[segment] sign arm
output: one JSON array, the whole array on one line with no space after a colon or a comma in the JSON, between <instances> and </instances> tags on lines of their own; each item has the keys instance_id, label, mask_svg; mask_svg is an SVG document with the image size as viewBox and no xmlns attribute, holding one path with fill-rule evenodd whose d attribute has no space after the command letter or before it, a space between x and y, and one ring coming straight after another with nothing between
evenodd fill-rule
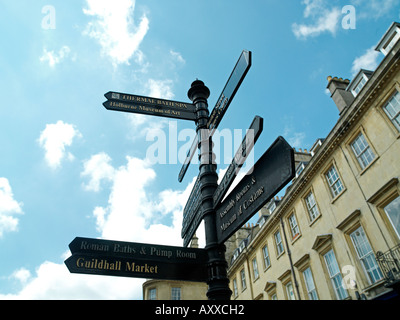
<instances>
[{"instance_id":1,"label":"sign arm","mask_svg":"<svg viewBox=\"0 0 400 320\"><path fill-rule=\"evenodd\" d=\"M207 122L207 128L210 129L210 136L212 137L214 133L222 119L232 100L235 95L248 72L251 66L252 62L252 55L251 51L243 50L243 51L232 72ZM186 158L182 168L179 174L178 181L182 182L188 167L194 155L196 148L197 141L195 140Z\"/></svg>"}]
</instances>

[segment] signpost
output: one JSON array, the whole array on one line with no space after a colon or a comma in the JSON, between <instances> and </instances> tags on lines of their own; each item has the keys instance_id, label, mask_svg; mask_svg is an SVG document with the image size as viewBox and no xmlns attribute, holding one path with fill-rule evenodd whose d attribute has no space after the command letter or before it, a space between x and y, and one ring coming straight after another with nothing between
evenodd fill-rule
<instances>
[{"instance_id":1,"label":"signpost","mask_svg":"<svg viewBox=\"0 0 400 320\"><path fill-rule=\"evenodd\" d=\"M257 115L253 121L233 159L224 176L221 182L217 188L213 196L214 208L218 205L227 192L234 180L238 172L244 163L261 133L263 129L263 119ZM184 241L184 246L187 246L198 228L203 218L203 213L201 208L200 187L200 182L198 177L188 200L183 215L182 233L181 234Z\"/></svg>"},{"instance_id":2,"label":"signpost","mask_svg":"<svg viewBox=\"0 0 400 320\"><path fill-rule=\"evenodd\" d=\"M217 208L217 224L218 242L223 243L239 229L291 180L292 180L295 174L294 161L294 152L290 145L280 136L257 162L254 166L251 174L245 176L238 184L235 188Z\"/></svg>"},{"instance_id":3,"label":"signpost","mask_svg":"<svg viewBox=\"0 0 400 320\"><path fill-rule=\"evenodd\" d=\"M159 279L166 280L178 280L200 282L207 282L207 271L206 264L208 259L206 250L202 249L186 248L167 246L95 239L83 238L78 237L73 240L69 246L72 254L65 262L70 272L75 273L112 276Z\"/></svg>"},{"instance_id":4,"label":"signpost","mask_svg":"<svg viewBox=\"0 0 400 320\"><path fill-rule=\"evenodd\" d=\"M279 137L229 195L224 198L231 185L263 129L263 118L256 116L219 186L214 160L212 137L243 80L251 66L251 52L243 51L210 116L208 107L209 90L200 79L193 82L187 96L193 103L188 103L114 92L105 93L107 100L103 105L110 110L195 121L197 135L188 154L179 176L181 183L197 147L200 152L199 174L191 194L185 207L181 234L184 239L184 247L188 245L200 223L204 221L206 236L206 249L199 249L84 238L75 238L69 245L72 255L64 262L71 273L76 273L154 279L207 282L208 288L207 297L211 300L229 300L232 293L229 287L224 242L290 181L294 175L294 159L293 150L282 137Z\"/></svg>"},{"instance_id":5,"label":"signpost","mask_svg":"<svg viewBox=\"0 0 400 320\"><path fill-rule=\"evenodd\" d=\"M252 62L252 55L251 51L244 50L241 55L232 72L207 122L207 129L210 129L210 136L212 136L217 128L236 93L248 72L251 66ZM178 177L178 181L182 182L188 168L197 148L198 140L195 138L189 151L186 158Z\"/></svg>"}]
</instances>

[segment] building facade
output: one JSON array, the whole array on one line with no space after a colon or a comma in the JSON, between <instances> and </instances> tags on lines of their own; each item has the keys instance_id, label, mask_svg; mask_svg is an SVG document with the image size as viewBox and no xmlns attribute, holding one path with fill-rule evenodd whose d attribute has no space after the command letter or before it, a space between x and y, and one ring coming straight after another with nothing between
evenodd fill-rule
<instances>
[{"instance_id":1,"label":"building facade","mask_svg":"<svg viewBox=\"0 0 400 320\"><path fill-rule=\"evenodd\" d=\"M184 281L162 280L148 280L142 285L143 295L143 300L207 300L207 295L208 285L205 283L194 282ZM198 239L195 235L191 242L191 248L198 248Z\"/></svg>"},{"instance_id":2,"label":"building facade","mask_svg":"<svg viewBox=\"0 0 400 320\"><path fill-rule=\"evenodd\" d=\"M400 24L394 22L375 48L383 54L383 59L375 71L363 70L351 81L328 76L328 88L339 111L339 119L326 138L317 140L310 151L296 152L297 174L283 197L274 199L259 212L260 218L258 225L244 227L227 242L228 272L233 299L242 300L303 300L384 299L397 296L398 284L400 276L400 98Z\"/></svg>"},{"instance_id":3,"label":"building facade","mask_svg":"<svg viewBox=\"0 0 400 320\"><path fill-rule=\"evenodd\" d=\"M143 288L143 300L208 300L206 295L208 287L207 284L203 283L192 282L165 280L149 280L144 283Z\"/></svg>"}]
</instances>

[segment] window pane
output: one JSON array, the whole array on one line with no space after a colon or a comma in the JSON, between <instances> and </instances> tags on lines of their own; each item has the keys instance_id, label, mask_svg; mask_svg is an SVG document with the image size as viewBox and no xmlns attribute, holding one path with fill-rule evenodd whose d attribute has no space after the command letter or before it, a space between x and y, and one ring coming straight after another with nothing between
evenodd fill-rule
<instances>
[{"instance_id":1,"label":"window pane","mask_svg":"<svg viewBox=\"0 0 400 320\"><path fill-rule=\"evenodd\" d=\"M171 295L171 299L174 300L181 300L181 288L172 288Z\"/></svg>"},{"instance_id":2,"label":"window pane","mask_svg":"<svg viewBox=\"0 0 400 320\"><path fill-rule=\"evenodd\" d=\"M338 273L339 273L339 269L336 259L332 250L326 254L325 257L326 262L329 273L330 276L332 277Z\"/></svg>"},{"instance_id":3,"label":"window pane","mask_svg":"<svg viewBox=\"0 0 400 320\"><path fill-rule=\"evenodd\" d=\"M240 273L241 276L242 290L246 289L246 282L244 269L242 269Z\"/></svg>"},{"instance_id":4,"label":"window pane","mask_svg":"<svg viewBox=\"0 0 400 320\"><path fill-rule=\"evenodd\" d=\"M342 281L343 283L342 276L339 274L332 279L334 284L335 291L337 295L338 299L343 300L341 299L345 299L348 296L347 293L342 286Z\"/></svg>"},{"instance_id":5,"label":"window pane","mask_svg":"<svg viewBox=\"0 0 400 320\"><path fill-rule=\"evenodd\" d=\"M333 250L331 250L326 254L325 253L324 257L331 281L335 292L338 299L343 299L347 297L348 297L347 291L343 288L343 281L337 261L335 256Z\"/></svg>"},{"instance_id":6,"label":"window pane","mask_svg":"<svg viewBox=\"0 0 400 320\"><path fill-rule=\"evenodd\" d=\"M354 90L354 91L357 95L361 90L365 84L366 82L365 78L363 76L361 79Z\"/></svg>"},{"instance_id":7,"label":"window pane","mask_svg":"<svg viewBox=\"0 0 400 320\"><path fill-rule=\"evenodd\" d=\"M293 213L289 218L289 222L292 235L292 237L294 237L299 234L299 230L295 215Z\"/></svg>"},{"instance_id":8,"label":"window pane","mask_svg":"<svg viewBox=\"0 0 400 320\"><path fill-rule=\"evenodd\" d=\"M375 157L375 155L368 144L363 134L361 132L357 138L356 138L352 144L352 148L362 169L363 169L369 165Z\"/></svg>"},{"instance_id":9,"label":"window pane","mask_svg":"<svg viewBox=\"0 0 400 320\"><path fill-rule=\"evenodd\" d=\"M283 246L280 233L279 230L276 234L275 232L275 237L277 249L278 255L281 254L284 250L283 251Z\"/></svg>"},{"instance_id":10,"label":"window pane","mask_svg":"<svg viewBox=\"0 0 400 320\"><path fill-rule=\"evenodd\" d=\"M318 300L318 297L313 279L310 268L307 268L303 273L304 278L308 295L310 300Z\"/></svg>"},{"instance_id":11,"label":"window pane","mask_svg":"<svg viewBox=\"0 0 400 320\"><path fill-rule=\"evenodd\" d=\"M337 196L343 189L343 185L336 170L334 166L332 166L330 170L327 172L326 177L332 193L333 197Z\"/></svg>"},{"instance_id":12,"label":"window pane","mask_svg":"<svg viewBox=\"0 0 400 320\"><path fill-rule=\"evenodd\" d=\"M400 131L400 93L398 92L397 92L388 103L384 108L385 111L390 119L399 131Z\"/></svg>"},{"instance_id":13,"label":"window pane","mask_svg":"<svg viewBox=\"0 0 400 320\"><path fill-rule=\"evenodd\" d=\"M393 120L394 124L395 124L399 131L400 131L400 114L395 118Z\"/></svg>"},{"instance_id":14,"label":"window pane","mask_svg":"<svg viewBox=\"0 0 400 320\"><path fill-rule=\"evenodd\" d=\"M351 235L352 240L358 256L363 266L365 272L369 279L371 284L372 284L382 279L383 276L376 261L375 256L369 243L362 226L355 231Z\"/></svg>"},{"instance_id":15,"label":"window pane","mask_svg":"<svg viewBox=\"0 0 400 320\"><path fill-rule=\"evenodd\" d=\"M286 285L287 297L288 295L288 300L295 300L295 297L293 287L291 282L290 282Z\"/></svg>"},{"instance_id":16,"label":"window pane","mask_svg":"<svg viewBox=\"0 0 400 320\"><path fill-rule=\"evenodd\" d=\"M384 208L384 210L386 213L392 225L396 232L398 237L400 238L400 197L397 197L397 198Z\"/></svg>"},{"instance_id":17,"label":"window pane","mask_svg":"<svg viewBox=\"0 0 400 320\"><path fill-rule=\"evenodd\" d=\"M233 281L234 293L235 298L238 294L238 291L236 277Z\"/></svg>"},{"instance_id":18,"label":"window pane","mask_svg":"<svg viewBox=\"0 0 400 320\"><path fill-rule=\"evenodd\" d=\"M253 267L254 279L257 279L259 276L257 262L256 258L255 257L252 261L252 262Z\"/></svg>"},{"instance_id":19,"label":"window pane","mask_svg":"<svg viewBox=\"0 0 400 320\"><path fill-rule=\"evenodd\" d=\"M262 252L263 250L264 263L264 267L266 268L270 266L270 261L269 254L267 246L264 246Z\"/></svg>"},{"instance_id":20,"label":"window pane","mask_svg":"<svg viewBox=\"0 0 400 320\"><path fill-rule=\"evenodd\" d=\"M308 211L309 211L310 220L313 221L319 214L316 204L315 199L312 192L311 191L305 199Z\"/></svg>"},{"instance_id":21,"label":"window pane","mask_svg":"<svg viewBox=\"0 0 400 320\"><path fill-rule=\"evenodd\" d=\"M156 300L156 289L154 288L152 289L150 289L149 295L149 299L152 300Z\"/></svg>"}]
</instances>

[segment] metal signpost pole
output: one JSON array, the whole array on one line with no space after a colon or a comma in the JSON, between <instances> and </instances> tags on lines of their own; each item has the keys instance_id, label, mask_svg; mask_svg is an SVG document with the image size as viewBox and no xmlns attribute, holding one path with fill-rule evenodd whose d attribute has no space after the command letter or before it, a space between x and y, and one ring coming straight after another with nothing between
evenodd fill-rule
<instances>
[{"instance_id":1,"label":"metal signpost pole","mask_svg":"<svg viewBox=\"0 0 400 320\"><path fill-rule=\"evenodd\" d=\"M218 245L216 218L216 211L214 208L213 196L218 186L218 176L216 172L216 166L214 158L212 138L208 133L208 127L209 113L207 100L210 94L209 90L202 81L197 80L192 83L188 96L196 107L196 130L200 149L199 180L201 192L201 204L205 226L206 240L206 250L208 254L208 262L207 266L208 272L208 289L207 296L209 300L230 300L232 292L229 287L229 280L227 276L227 263L225 257L225 253L226 249L224 244Z\"/></svg>"}]
</instances>

